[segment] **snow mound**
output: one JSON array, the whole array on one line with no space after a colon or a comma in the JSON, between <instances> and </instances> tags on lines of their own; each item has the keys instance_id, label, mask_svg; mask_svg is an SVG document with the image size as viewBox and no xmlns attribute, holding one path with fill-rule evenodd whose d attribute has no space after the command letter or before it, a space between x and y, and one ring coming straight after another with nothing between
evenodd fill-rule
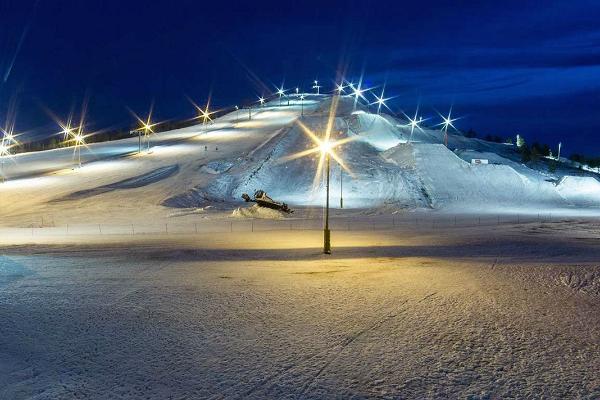
<instances>
[{"instance_id":1,"label":"snow mound","mask_svg":"<svg viewBox=\"0 0 600 400\"><path fill-rule=\"evenodd\" d=\"M566 200L573 204L587 204L592 203L596 205L600 205L600 182L592 177L564 176L559 182L556 188L559 194Z\"/></svg>"},{"instance_id":2,"label":"snow mound","mask_svg":"<svg viewBox=\"0 0 600 400\"><path fill-rule=\"evenodd\" d=\"M421 178L425 190L434 208L449 207L466 207L471 210L480 209L488 209L494 206L501 208L513 208L519 206L524 202L542 204L549 203L559 204L563 201L556 192L553 184L544 180L541 176L537 178L533 175L524 175L507 165L472 165L461 159L454 153L441 144L412 143L414 144L402 144L384 153L385 157L391 161L408 168L414 168L415 174Z\"/></svg>"},{"instance_id":3,"label":"snow mound","mask_svg":"<svg viewBox=\"0 0 600 400\"><path fill-rule=\"evenodd\" d=\"M600 182L591 177L564 176L556 187L561 192L565 194L590 195L600 195Z\"/></svg>"},{"instance_id":4,"label":"snow mound","mask_svg":"<svg viewBox=\"0 0 600 400\"><path fill-rule=\"evenodd\" d=\"M404 141L402 133L391 123L380 115L370 114L360 111L354 113L348 117L348 127L351 134L358 136L360 140L367 143L381 151L389 149Z\"/></svg>"},{"instance_id":5,"label":"snow mound","mask_svg":"<svg viewBox=\"0 0 600 400\"><path fill-rule=\"evenodd\" d=\"M232 212L231 217L236 218L244 219L245 218L270 219L284 219L284 213L280 211L264 207L255 204L250 207L240 207L236 209Z\"/></svg>"}]
</instances>

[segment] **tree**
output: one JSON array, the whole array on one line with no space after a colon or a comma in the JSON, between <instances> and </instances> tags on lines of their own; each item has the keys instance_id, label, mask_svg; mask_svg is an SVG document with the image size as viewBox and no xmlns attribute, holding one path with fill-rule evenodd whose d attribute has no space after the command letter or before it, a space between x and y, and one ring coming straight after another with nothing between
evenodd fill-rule
<instances>
[{"instance_id":1,"label":"tree","mask_svg":"<svg viewBox=\"0 0 600 400\"><path fill-rule=\"evenodd\" d=\"M516 144L518 148L521 148L526 145L524 138L518 134L516 136Z\"/></svg>"},{"instance_id":2,"label":"tree","mask_svg":"<svg viewBox=\"0 0 600 400\"><path fill-rule=\"evenodd\" d=\"M474 130L470 128L466 133L465 136L468 138L476 138L478 135Z\"/></svg>"},{"instance_id":3,"label":"tree","mask_svg":"<svg viewBox=\"0 0 600 400\"><path fill-rule=\"evenodd\" d=\"M522 162L526 163L530 161L531 161L532 157L531 156L531 152L528 146L524 143L523 144L519 149L519 150L521 154L521 158Z\"/></svg>"}]
</instances>

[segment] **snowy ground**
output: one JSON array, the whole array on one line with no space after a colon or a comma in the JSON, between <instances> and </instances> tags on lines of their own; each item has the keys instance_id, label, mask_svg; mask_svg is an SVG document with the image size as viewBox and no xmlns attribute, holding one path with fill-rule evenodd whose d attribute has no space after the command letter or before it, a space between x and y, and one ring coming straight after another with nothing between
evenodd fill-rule
<instances>
[{"instance_id":1,"label":"snowy ground","mask_svg":"<svg viewBox=\"0 0 600 400\"><path fill-rule=\"evenodd\" d=\"M84 236L58 236L14 241L22 243L0 247L0 398L19 399L92 398L96 399L273 398L525 398L598 398L600 394L600 263L598 222L545 222L493 227L442 228L422 224L389 230L333 232L334 253L330 256L320 255L320 231L284 231L188 235Z\"/></svg>"}]
</instances>

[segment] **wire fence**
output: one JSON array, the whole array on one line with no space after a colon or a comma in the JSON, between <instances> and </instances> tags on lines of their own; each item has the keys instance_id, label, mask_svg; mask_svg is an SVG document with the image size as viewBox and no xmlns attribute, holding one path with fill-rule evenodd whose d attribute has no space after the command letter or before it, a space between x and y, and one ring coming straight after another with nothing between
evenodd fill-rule
<instances>
[{"instance_id":1,"label":"wire fence","mask_svg":"<svg viewBox=\"0 0 600 400\"><path fill-rule=\"evenodd\" d=\"M286 218L277 220L257 219L227 219L205 220L194 222L134 223L68 224L58 226L34 224L24 227L0 227L0 236L13 234L39 236L106 235L161 235L225 233L280 231L302 231L323 229L323 220L314 218L308 219ZM330 231L363 231L367 230L378 231L402 229L434 230L438 229L480 227L492 227L502 225L515 225L564 221L574 221L599 222L599 218L568 218L558 217L551 214L519 215L418 215L403 214L397 215L358 216L341 218L330 218Z\"/></svg>"}]
</instances>

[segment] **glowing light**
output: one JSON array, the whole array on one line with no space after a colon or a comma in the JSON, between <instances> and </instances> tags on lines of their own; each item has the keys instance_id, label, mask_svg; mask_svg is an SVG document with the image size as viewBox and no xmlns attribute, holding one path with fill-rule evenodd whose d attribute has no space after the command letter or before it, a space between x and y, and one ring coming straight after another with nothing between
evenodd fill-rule
<instances>
[{"instance_id":1,"label":"glowing light","mask_svg":"<svg viewBox=\"0 0 600 400\"><path fill-rule=\"evenodd\" d=\"M451 118L452 108L450 108L449 112L447 117L444 116L440 114L440 116L443 121L437 126L442 126L442 130L446 131L450 128L456 129L453 123L459 119L461 118Z\"/></svg>"},{"instance_id":2,"label":"glowing light","mask_svg":"<svg viewBox=\"0 0 600 400\"><path fill-rule=\"evenodd\" d=\"M283 87L279 88L278 87L277 94L278 94L280 98L285 94L285 89L284 91Z\"/></svg>"},{"instance_id":3,"label":"glowing light","mask_svg":"<svg viewBox=\"0 0 600 400\"><path fill-rule=\"evenodd\" d=\"M130 110L132 114L136 119L141 126L137 129L138 137L139 138L139 132L142 132L147 142L147 151L150 152L150 136L155 133L153 128L161 123L152 123L153 103L152 103L146 119L141 118L132 111ZM141 139L139 139L139 147L138 151L141 153Z\"/></svg>"},{"instance_id":4,"label":"glowing light","mask_svg":"<svg viewBox=\"0 0 600 400\"><path fill-rule=\"evenodd\" d=\"M345 93L345 88L348 86L344 86L343 83L339 84L336 83L336 90L338 94L342 94Z\"/></svg>"},{"instance_id":5,"label":"glowing light","mask_svg":"<svg viewBox=\"0 0 600 400\"><path fill-rule=\"evenodd\" d=\"M205 125L213 121L211 115L216 113L216 111L210 111L210 95L208 100L206 104L203 108L198 105L192 100L188 98L190 102L196 109L198 113L198 116L194 117L194 119L201 119L204 126Z\"/></svg>"},{"instance_id":6,"label":"glowing light","mask_svg":"<svg viewBox=\"0 0 600 400\"><path fill-rule=\"evenodd\" d=\"M391 98L392 97L384 98L385 86L382 90L380 97L375 94L372 95L375 97L376 101L370 104L377 104L377 114L381 114L380 113L382 106L390 110L386 103L386 101L390 100Z\"/></svg>"},{"instance_id":7,"label":"glowing light","mask_svg":"<svg viewBox=\"0 0 600 400\"><path fill-rule=\"evenodd\" d=\"M311 139L315 146L306 150L281 158L279 162L286 162L309 156L316 154L320 154L315 175L313 182L313 191L317 188L319 184L326 158L328 156L335 160L340 166L352 176L354 175L347 166L344 161L334 150L344 144L352 141L358 139L358 136L347 137L337 140L332 140L331 135L335 122L335 118L339 99L335 98L332 101L326 128L323 137L320 137L307 126L298 119L296 122L303 132Z\"/></svg>"},{"instance_id":8,"label":"glowing light","mask_svg":"<svg viewBox=\"0 0 600 400\"><path fill-rule=\"evenodd\" d=\"M323 153L330 153L332 149L332 143L328 140L324 140L319 144L320 150Z\"/></svg>"},{"instance_id":9,"label":"glowing light","mask_svg":"<svg viewBox=\"0 0 600 400\"><path fill-rule=\"evenodd\" d=\"M260 105L263 106L265 102L265 99L263 97L259 97L258 102L259 100Z\"/></svg>"},{"instance_id":10,"label":"glowing light","mask_svg":"<svg viewBox=\"0 0 600 400\"><path fill-rule=\"evenodd\" d=\"M354 107L355 109L357 104L361 98L365 100L366 101L367 100L364 94L366 92L372 89L368 88L362 88L362 76L358 84L359 85L354 86L354 84L350 82L350 87L352 90L352 94L354 97Z\"/></svg>"},{"instance_id":11,"label":"glowing light","mask_svg":"<svg viewBox=\"0 0 600 400\"><path fill-rule=\"evenodd\" d=\"M453 123L459 119L461 118L453 118L451 117L452 111L452 106L448 112L448 116L446 117L438 113L442 119L442 122L436 126L442 126L442 130L444 133L444 143L447 148L448 144L448 129L451 128L456 129Z\"/></svg>"},{"instance_id":12,"label":"glowing light","mask_svg":"<svg viewBox=\"0 0 600 400\"><path fill-rule=\"evenodd\" d=\"M76 144L79 145L85 144L85 137L81 134L79 133L75 135L73 139Z\"/></svg>"},{"instance_id":13,"label":"glowing light","mask_svg":"<svg viewBox=\"0 0 600 400\"><path fill-rule=\"evenodd\" d=\"M403 113L406 118L407 118L409 122L405 127L409 127L411 128L410 137L408 143L411 143L413 135L415 129L417 129L423 132L423 130L420 125L421 123L425 121L422 117L418 117L419 108L417 107L414 117L412 118L407 115Z\"/></svg>"}]
</instances>

